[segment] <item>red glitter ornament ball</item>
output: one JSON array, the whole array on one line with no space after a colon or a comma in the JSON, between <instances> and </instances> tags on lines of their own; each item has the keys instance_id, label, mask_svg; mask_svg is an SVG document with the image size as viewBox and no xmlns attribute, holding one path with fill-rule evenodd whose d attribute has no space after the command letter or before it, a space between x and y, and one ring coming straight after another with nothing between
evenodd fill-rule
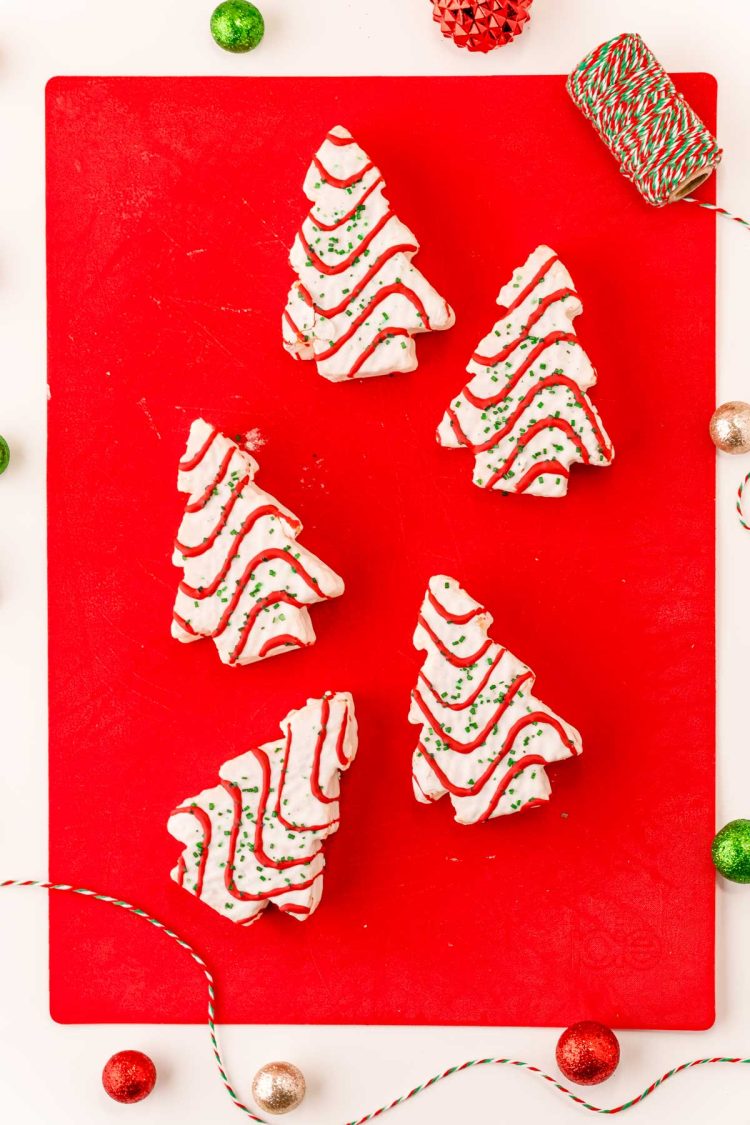
<instances>
[{"instance_id":1,"label":"red glitter ornament ball","mask_svg":"<svg viewBox=\"0 0 750 1125\"><path fill-rule=\"evenodd\" d=\"M444 37L453 39L457 46L468 50L486 53L511 41L522 32L525 24L530 18L531 0L433 0L433 19L439 24Z\"/></svg>"},{"instance_id":2,"label":"red glitter ornament ball","mask_svg":"<svg viewBox=\"0 0 750 1125\"><path fill-rule=\"evenodd\" d=\"M602 1024L592 1021L583 1021L570 1026L561 1036L556 1047L556 1059L558 1067L568 1080L579 1085L595 1085L608 1079L614 1072L618 1065L620 1057L620 1049L618 1040L612 1030Z\"/></svg>"},{"instance_id":3,"label":"red glitter ornament ball","mask_svg":"<svg viewBox=\"0 0 750 1125\"><path fill-rule=\"evenodd\" d=\"M146 1055L136 1050L123 1050L112 1056L105 1065L102 1074L102 1083L107 1094L118 1103L131 1104L143 1100L152 1092L156 1082L157 1072L152 1060Z\"/></svg>"}]
</instances>

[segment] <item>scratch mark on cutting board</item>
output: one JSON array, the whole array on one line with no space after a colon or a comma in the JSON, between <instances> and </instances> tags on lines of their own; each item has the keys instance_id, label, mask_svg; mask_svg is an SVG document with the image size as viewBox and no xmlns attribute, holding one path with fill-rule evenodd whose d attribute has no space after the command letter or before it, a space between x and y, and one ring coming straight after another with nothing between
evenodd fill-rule
<instances>
[{"instance_id":1,"label":"scratch mark on cutting board","mask_svg":"<svg viewBox=\"0 0 750 1125\"><path fill-rule=\"evenodd\" d=\"M243 367L247 366L245 360L242 356L238 355L225 345L222 340L209 330L205 324L189 315L185 315L182 310L174 310L178 311L178 315L184 318L207 337L227 355L235 362ZM174 307L187 302L171 296L166 296L165 300ZM150 299L158 308L162 308L163 301L151 294Z\"/></svg>"},{"instance_id":2,"label":"scratch mark on cutting board","mask_svg":"<svg viewBox=\"0 0 750 1125\"><path fill-rule=\"evenodd\" d=\"M155 424L153 417L147 405L145 396L136 402L143 412L150 427L156 435L159 440L161 440L161 435Z\"/></svg>"},{"instance_id":3,"label":"scratch mark on cutting board","mask_svg":"<svg viewBox=\"0 0 750 1125\"><path fill-rule=\"evenodd\" d=\"M278 243L284 247L285 252L289 250L287 243L281 236L262 216L256 209L252 207L249 201L244 197L241 202L250 209L252 213L258 220L264 228L271 236L274 242Z\"/></svg>"},{"instance_id":4,"label":"scratch mark on cutting board","mask_svg":"<svg viewBox=\"0 0 750 1125\"><path fill-rule=\"evenodd\" d=\"M187 298L171 295L165 298L174 304L197 305L215 311L243 314L252 313L256 311L253 307L247 306L223 305L204 300L192 298Z\"/></svg>"}]
</instances>

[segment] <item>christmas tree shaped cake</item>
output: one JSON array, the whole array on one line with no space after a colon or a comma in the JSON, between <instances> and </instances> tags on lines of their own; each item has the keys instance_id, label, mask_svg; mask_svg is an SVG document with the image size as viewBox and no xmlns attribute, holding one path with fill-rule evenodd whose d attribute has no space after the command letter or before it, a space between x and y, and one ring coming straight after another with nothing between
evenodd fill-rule
<instances>
[{"instance_id":1,"label":"christmas tree shaped cake","mask_svg":"<svg viewBox=\"0 0 750 1125\"><path fill-rule=\"evenodd\" d=\"M178 489L189 496L174 548L173 563L184 571L173 610L172 635L183 643L211 637L223 662L229 665L247 664L314 643L315 636L307 606L342 595L345 583L326 565L296 541L303 525L291 512L253 482L259 466L249 452L201 419L192 424L185 457L179 464Z\"/></svg>"},{"instance_id":2,"label":"christmas tree shaped cake","mask_svg":"<svg viewBox=\"0 0 750 1125\"><path fill-rule=\"evenodd\" d=\"M467 368L471 378L448 408L436 434L441 445L451 448L467 448L475 455L474 483L482 488L547 497L565 496L571 464L578 462L599 467L612 463L614 448L587 393L597 380L596 372L576 336L572 323L583 308L568 271L550 247L540 246L500 292L497 303L505 310L488 335L482 340Z\"/></svg>"},{"instance_id":3,"label":"christmas tree shaped cake","mask_svg":"<svg viewBox=\"0 0 750 1125\"><path fill-rule=\"evenodd\" d=\"M414 370L418 366L414 334L451 328L455 319L452 309L411 262L420 247L413 233L395 215L384 194L385 184L381 173L348 132L340 126L332 129L314 159L303 185L313 206L295 239L289 261L299 280L292 285L282 323L284 348L297 358L316 361L319 374L333 382Z\"/></svg>"},{"instance_id":4,"label":"christmas tree shaped cake","mask_svg":"<svg viewBox=\"0 0 750 1125\"><path fill-rule=\"evenodd\" d=\"M535 676L529 668L487 635L494 618L450 577L437 575L430 580L414 637L415 648L427 653L411 701L409 720L422 728L419 744L413 756L412 775L415 797L422 803L435 802L448 793L459 823L470 824L529 809L548 800L551 790L545 770L546 764L581 754L581 735L533 695Z\"/></svg>"},{"instance_id":5,"label":"christmas tree shaped cake","mask_svg":"<svg viewBox=\"0 0 750 1125\"><path fill-rule=\"evenodd\" d=\"M171 876L178 884L231 921L245 926L254 923L270 903L301 921L315 911L322 894L324 866L323 840L337 831L339 820L339 774L349 768L357 752L357 726L352 697L346 693L328 693L321 699L310 699L303 708L291 712L281 723L282 737L227 762L219 769L220 784L184 801L169 818L168 831L186 846Z\"/></svg>"}]
</instances>

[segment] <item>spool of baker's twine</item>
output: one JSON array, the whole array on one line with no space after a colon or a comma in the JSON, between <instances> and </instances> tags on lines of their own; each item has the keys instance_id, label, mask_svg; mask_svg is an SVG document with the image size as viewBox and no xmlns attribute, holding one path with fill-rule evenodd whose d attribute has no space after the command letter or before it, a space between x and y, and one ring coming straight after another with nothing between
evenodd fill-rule
<instances>
[{"instance_id":1,"label":"spool of baker's twine","mask_svg":"<svg viewBox=\"0 0 750 1125\"><path fill-rule=\"evenodd\" d=\"M750 222L718 205L695 199L691 194L711 176L721 161L722 152L715 137L680 93L658 59L638 34L623 34L597 47L571 73L567 85L570 96L618 161L622 174L633 183L647 202L658 207L680 201L690 202L749 228Z\"/></svg>"},{"instance_id":2,"label":"spool of baker's twine","mask_svg":"<svg viewBox=\"0 0 750 1125\"><path fill-rule=\"evenodd\" d=\"M750 222L716 205L698 200L691 194L711 176L721 161L722 152L715 137L681 94L654 54L638 34L624 34L601 45L584 58L568 78L567 89L573 101L589 121L617 161L624 177L632 182L646 201L657 208L680 201L692 203L748 228ZM750 530L743 516L742 497L747 480L740 485L737 508L742 526Z\"/></svg>"},{"instance_id":3,"label":"spool of baker's twine","mask_svg":"<svg viewBox=\"0 0 750 1125\"><path fill-rule=\"evenodd\" d=\"M716 1056L692 1060L676 1066L654 1081L643 1091L622 1104L609 1108L592 1104L563 1085L557 1079L524 1060L496 1057L488 1057L469 1060L436 1074L397 1098L358 1118L348 1121L346 1125L365 1125L417 1097L445 1080L470 1069L499 1066L521 1069L538 1077L581 1108L597 1114L608 1115L620 1114L640 1103L671 1078L690 1069L711 1064L731 1064L750 1065L750 1058L737 1056ZM124 900L84 887L33 880L0 880L0 889L19 888L40 890L86 897L119 909L139 918L161 932L189 954L204 976L207 988L207 1021L213 1056L223 1085L234 1105L251 1121L266 1125L265 1119L255 1114L240 1098L230 1080L219 1044L215 1015L216 994L213 976L203 957L187 940L150 913Z\"/></svg>"},{"instance_id":4,"label":"spool of baker's twine","mask_svg":"<svg viewBox=\"0 0 750 1125\"><path fill-rule=\"evenodd\" d=\"M624 34L599 46L578 65L568 79L568 90L574 102L596 130L619 164L622 174L633 183L647 202L657 207L690 198L691 193L710 177L721 161L722 152L715 138L678 90L659 61L638 34Z\"/></svg>"},{"instance_id":5,"label":"spool of baker's twine","mask_svg":"<svg viewBox=\"0 0 750 1125\"><path fill-rule=\"evenodd\" d=\"M633 183L646 201L657 208L679 201L690 202L747 227L750 222L716 205L695 199L691 194L711 176L721 161L722 152L715 137L680 93L659 61L638 34L624 34L599 46L578 65L568 79L567 87L571 98L595 129L619 164L622 174Z\"/></svg>"}]
</instances>

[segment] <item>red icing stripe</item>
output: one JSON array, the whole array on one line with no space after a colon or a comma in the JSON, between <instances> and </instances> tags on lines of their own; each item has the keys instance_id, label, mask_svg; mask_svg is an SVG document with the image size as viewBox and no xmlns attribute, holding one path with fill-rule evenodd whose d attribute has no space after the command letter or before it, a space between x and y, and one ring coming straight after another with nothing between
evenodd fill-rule
<instances>
[{"instance_id":1,"label":"red icing stripe","mask_svg":"<svg viewBox=\"0 0 750 1125\"><path fill-rule=\"evenodd\" d=\"M219 468L215 476L198 499L187 504L185 510L186 513L192 514L201 510L207 503L213 493L214 489L218 487L222 481L227 471L232 458L237 449L233 443L227 450Z\"/></svg>"},{"instance_id":2,"label":"red icing stripe","mask_svg":"<svg viewBox=\"0 0 750 1125\"><path fill-rule=\"evenodd\" d=\"M319 231L328 233L334 231L347 224L355 215L372 193L376 190L378 186L384 185L384 180L380 175L361 197L357 203L339 220L336 223L328 224L322 221L315 213L314 207L308 214L308 218Z\"/></svg>"},{"instance_id":3,"label":"red icing stripe","mask_svg":"<svg viewBox=\"0 0 750 1125\"><path fill-rule=\"evenodd\" d=\"M279 602L300 609L305 608L304 604L300 602L291 595L283 591L275 591L257 602L251 610L243 627L237 644L230 655L228 663L232 664L236 663L246 645L250 633L258 617L263 610ZM214 637L218 634L214 632L210 636ZM226 622L222 627L222 631L226 626Z\"/></svg>"},{"instance_id":4,"label":"red icing stripe","mask_svg":"<svg viewBox=\"0 0 750 1125\"><path fill-rule=\"evenodd\" d=\"M486 398L475 395L467 385L462 393L464 398L478 409L484 409L488 407L497 405L506 398L509 392L515 388L522 378L534 363L538 359L550 348L559 343L580 344L575 333L553 332L536 343L510 378L504 384L500 391Z\"/></svg>"},{"instance_id":5,"label":"red icing stripe","mask_svg":"<svg viewBox=\"0 0 750 1125\"><path fill-rule=\"evenodd\" d=\"M293 557L290 552L270 548L260 552L249 561L217 626L210 636L217 637L225 631L256 567L262 563L274 559L286 562L291 568L295 569L304 582L318 597L322 601L329 597L321 591L318 584L307 572L298 560ZM280 595L276 596L272 592L256 604L250 613L254 613L260 603L271 604L276 600L281 600ZM306 603L293 603L301 605Z\"/></svg>"},{"instance_id":6,"label":"red icing stripe","mask_svg":"<svg viewBox=\"0 0 750 1125\"><path fill-rule=\"evenodd\" d=\"M445 620L450 623L457 624L466 624L474 618L486 612L485 608L478 605L473 609L462 615L453 614L448 612L445 606L433 595L432 591L428 587L427 594L427 600L435 611Z\"/></svg>"},{"instance_id":7,"label":"red icing stripe","mask_svg":"<svg viewBox=\"0 0 750 1125\"><path fill-rule=\"evenodd\" d=\"M307 642L292 634L282 634L265 641L258 653L259 658L263 658L276 649L282 647L295 647L299 648L308 647L311 642Z\"/></svg>"},{"instance_id":8,"label":"red icing stripe","mask_svg":"<svg viewBox=\"0 0 750 1125\"><path fill-rule=\"evenodd\" d=\"M529 297L551 269L554 264L559 261L559 257L555 253L551 258L543 264L527 285L514 299L511 304L505 307L506 314L511 313L522 304Z\"/></svg>"},{"instance_id":9,"label":"red icing stripe","mask_svg":"<svg viewBox=\"0 0 750 1125\"><path fill-rule=\"evenodd\" d=\"M497 653L487 671L477 688L465 700L456 702L446 702L437 692L423 672L419 672L419 678L430 692L435 700L445 708L452 710L459 711L471 706L485 688L491 677L505 654L507 650L503 648L499 648Z\"/></svg>"},{"instance_id":10,"label":"red icing stripe","mask_svg":"<svg viewBox=\"0 0 750 1125\"><path fill-rule=\"evenodd\" d=\"M538 462L527 471L518 481L515 485L514 491L519 494L527 490L536 479L547 473L567 479L569 475L568 471L558 460L547 460ZM494 473L484 487L490 489L503 474ZM589 463L587 458L585 463Z\"/></svg>"},{"instance_id":11,"label":"red icing stripe","mask_svg":"<svg viewBox=\"0 0 750 1125\"><path fill-rule=\"evenodd\" d=\"M348 766L349 760L343 751L346 733L348 728L349 716L348 707L345 707L341 725L335 748L337 759L342 766Z\"/></svg>"},{"instance_id":12,"label":"red icing stripe","mask_svg":"<svg viewBox=\"0 0 750 1125\"><path fill-rule=\"evenodd\" d=\"M234 561L240 552L242 544L258 520L269 515L283 518L281 511L274 505L265 505L250 515L234 539L232 549L226 557L217 575L209 585L201 588L190 586L183 581L179 585L180 592L196 600L202 600L214 595L224 581ZM277 559L288 563L292 569L297 571L306 583L317 592L317 586L299 561L288 551L275 548L267 548L257 553L247 565L245 573L249 575L257 566L265 562Z\"/></svg>"},{"instance_id":13,"label":"red icing stripe","mask_svg":"<svg viewBox=\"0 0 750 1125\"><path fill-rule=\"evenodd\" d=\"M470 742L465 743L455 738L445 730L416 690L412 693L412 697L427 721L441 740L457 753L466 754L473 752L485 742L492 730L510 706L523 685L534 678L532 671L527 671L520 676L509 686L504 699L499 705L481 732Z\"/></svg>"},{"instance_id":14,"label":"red icing stripe","mask_svg":"<svg viewBox=\"0 0 750 1125\"><path fill-rule=\"evenodd\" d=\"M546 311L554 304L562 301L568 297L578 298L576 291L569 288L554 291L542 300L530 315L526 323L521 327L519 335L506 345L494 356L483 356L476 351L472 357L475 363L487 366L496 366L500 361L504 360L522 343L529 337L530 331L543 316Z\"/></svg>"},{"instance_id":15,"label":"red icing stripe","mask_svg":"<svg viewBox=\"0 0 750 1125\"><path fill-rule=\"evenodd\" d=\"M323 791L320 780L320 770L322 753L327 735L330 715L330 701L324 696L321 707L321 729L317 738L310 780L312 795L321 803L328 804L335 803L338 799L338 795L330 796Z\"/></svg>"},{"instance_id":16,"label":"red icing stripe","mask_svg":"<svg viewBox=\"0 0 750 1125\"><path fill-rule=\"evenodd\" d=\"M476 823L484 823L491 817L502 797L516 777L532 766L544 766L550 764L545 759L538 755L527 755L516 763L507 772L496 789L487 808ZM531 798L518 812L529 806L535 807L545 802L539 798Z\"/></svg>"},{"instance_id":17,"label":"red icing stripe","mask_svg":"<svg viewBox=\"0 0 750 1125\"><path fill-rule=\"evenodd\" d=\"M178 467L180 471L187 472L192 470L199 464L218 435L219 431L214 427L209 436L193 457L189 458L188 460L180 461Z\"/></svg>"},{"instance_id":18,"label":"red icing stripe","mask_svg":"<svg viewBox=\"0 0 750 1125\"><path fill-rule=\"evenodd\" d=\"M300 242L305 252L318 272L326 276L336 276L344 273L352 267L394 216L392 212L388 210L348 256L334 265L327 264L310 246L303 232L299 234Z\"/></svg>"},{"instance_id":19,"label":"red icing stripe","mask_svg":"<svg viewBox=\"0 0 750 1125\"><path fill-rule=\"evenodd\" d=\"M190 624L187 620L183 618L175 611L173 611L173 619L184 631L193 636L197 637L201 636Z\"/></svg>"},{"instance_id":20,"label":"red icing stripe","mask_svg":"<svg viewBox=\"0 0 750 1125\"><path fill-rule=\"evenodd\" d=\"M226 865L224 869L224 883L229 894L234 898L240 901L260 902L292 892L309 888L319 876L320 873L305 881L276 888L271 888L261 894L253 894L249 892L239 891L234 881L235 860L242 815L241 800L237 802L237 797L233 794L234 815L229 842L229 848Z\"/></svg>"},{"instance_id":21,"label":"red icing stripe","mask_svg":"<svg viewBox=\"0 0 750 1125\"><path fill-rule=\"evenodd\" d=\"M453 407L448 407L446 412L450 418L454 431L461 442L476 453L485 452L497 446L514 428L522 414L545 388L559 386L567 387L582 410L593 430L599 447L607 459L611 459L611 446L607 443L598 420L590 403L575 381L561 374L554 374L533 384L516 406L505 424L498 430L487 441L474 445L462 429L458 416ZM548 425L554 424L551 417L545 420ZM584 437L580 436L576 439L583 444Z\"/></svg>"},{"instance_id":22,"label":"red icing stripe","mask_svg":"<svg viewBox=\"0 0 750 1125\"><path fill-rule=\"evenodd\" d=\"M552 727L558 734L573 756L578 756L579 752L556 717L540 710L524 716L515 723L506 736L494 760L474 784L469 787L456 786L438 764L430 751L420 742L420 748L425 760L430 766L442 785L448 792L461 797L473 796L480 792L500 765L512 748L515 740L520 733L531 724L538 723ZM531 756L535 758L535 763L545 766L550 764L546 759L540 758L536 762L536 756ZM507 788L508 773L499 784ZM511 768L515 773L519 772L516 767L521 765L523 758Z\"/></svg>"},{"instance_id":23,"label":"red icing stripe","mask_svg":"<svg viewBox=\"0 0 750 1125\"><path fill-rule=\"evenodd\" d=\"M279 910L284 913L307 916L311 913L311 908L307 906L290 903L279 906ZM319 877L323 877L321 872Z\"/></svg>"},{"instance_id":24,"label":"red icing stripe","mask_svg":"<svg viewBox=\"0 0 750 1125\"><path fill-rule=\"evenodd\" d=\"M415 253L420 249L414 244L399 244L388 249L373 265L357 285L345 296L339 305L327 310L320 307L315 308L316 314L326 319L331 319L345 311L359 296L371 281L387 262L395 256L402 253L406 254Z\"/></svg>"},{"instance_id":25,"label":"red icing stripe","mask_svg":"<svg viewBox=\"0 0 750 1125\"><path fill-rule=\"evenodd\" d=\"M287 310L285 310L282 317L287 321L295 336L298 345L305 345L309 343L309 339L307 335L301 331ZM299 358L296 354L293 358Z\"/></svg>"},{"instance_id":26,"label":"red icing stripe","mask_svg":"<svg viewBox=\"0 0 750 1125\"><path fill-rule=\"evenodd\" d=\"M412 780L413 784L419 791L427 802L435 802L438 798L430 796L426 794L419 781L416 776L412 773Z\"/></svg>"},{"instance_id":27,"label":"red icing stripe","mask_svg":"<svg viewBox=\"0 0 750 1125\"><path fill-rule=\"evenodd\" d=\"M244 488L250 481L250 476L245 476L233 486L230 497L223 509L222 514L210 535L201 543L191 547L186 546L176 539L174 546L177 551L187 558L199 556L209 550L229 520L232 511Z\"/></svg>"},{"instance_id":28,"label":"red icing stripe","mask_svg":"<svg viewBox=\"0 0 750 1125\"><path fill-rule=\"evenodd\" d=\"M372 342L362 352L347 374L347 378L354 378L370 357L382 343L389 339L401 337L411 338L410 330L403 328L386 328L377 333Z\"/></svg>"},{"instance_id":29,"label":"red icing stripe","mask_svg":"<svg viewBox=\"0 0 750 1125\"><path fill-rule=\"evenodd\" d=\"M330 185L339 188L348 188L353 186L363 179L367 172L376 167L371 160L351 176L345 179L340 179L332 175L325 167L317 155L314 155L312 163L319 172L322 178Z\"/></svg>"},{"instance_id":30,"label":"red icing stripe","mask_svg":"<svg viewBox=\"0 0 750 1125\"><path fill-rule=\"evenodd\" d=\"M581 437L565 419L561 418L547 417L530 426L518 439L511 454L506 461L493 475L484 487L491 489L496 481L506 476L521 453L537 433L550 429L560 430L572 441L581 460L585 464L590 464L590 455L583 442ZM549 466L554 463L567 478L568 472L555 460L540 463ZM516 483L516 491L522 491L521 484Z\"/></svg>"},{"instance_id":31,"label":"red icing stripe","mask_svg":"<svg viewBox=\"0 0 750 1125\"><path fill-rule=\"evenodd\" d=\"M531 798L522 805L518 811L520 812L543 806L547 803L547 798L536 797L538 798Z\"/></svg>"},{"instance_id":32,"label":"red icing stripe","mask_svg":"<svg viewBox=\"0 0 750 1125\"><path fill-rule=\"evenodd\" d=\"M339 818L317 825L300 825L292 823L283 815L282 808L283 794L292 746L292 734L290 725L287 732L284 755L279 785L279 791L276 804L276 811L279 822L287 829L292 832L323 832L328 830L339 823Z\"/></svg>"},{"instance_id":33,"label":"red icing stripe","mask_svg":"<svg viewBox=\"0 0 750 1125\"><path fill-rule=\"evenodd\" d=\"M259 912L246 919L243 920L236 924L248 928L253 925L262 917L263 911L259 911Z\"/></svg>"},{"instance_id":34,"label":"red icing stripe","mask_svg":"<svg viewBox=\"0 0 750 1125\"><path fill-rule=\"evenodd\" d=\"M343 137L331 131L327 133L326 140L339 147L345 147L355 143L353 138L350 136Z\"/></svg>"},{"instance_id":35,"label":"red icing stripe","mask_svg":"<svg viewBox=\"0 0 750 1125\"><path fill-rule=\"evenodd\" d=\"M351 323L346 333L330 347L326 350L317 354L315 359L319 362L326 360L338 352L357 332L373 313L378 306L392 295L396 294L404 296L413 305L424 324L425 330L429 330L431 326L424 305L416 293L401 283L395 283L378 290L373 299Z\"/></svg>"},{"instance_id":36,"label":"red icing stripe","mask_svg":"<svg viewBox=\"0 0 750 1125\"><path fill-rule=\"evenodd\" d=\"M426 620L423 614L420 613L418 620L419 625L421 625L440 652L450 663L456 667L465 668L477 663L493 644L492 640L488 638L478 651L470 657L461 658L450 652L430 626Z\"/></svg>"},{"instance_id":37,"label":"red icing stripe","mask_svg":"<svg viewBox=\"0 0 750 1125\"><path fill-rule=\"evenodd\" d=\"M478 820L470 823L484 823L489 819L504 793L518 774L515 774L508 782L506 786L497 792L497 799L492 802L491 809L483 814ZM522 806L514 811L519 813L544 806L550 798L531 797ZM529 756L523 760L519 774L534 765L548 765L551 764L542 759L537 760L537 756ZM413 784L418 788L427 801L434 803L441 798L426 795L417 778L412 774Z\"/></svg>"},{"instance_id":38,"label":"red icing stripe","mask_svg":"<svg viewBox=\"0 0 750 1125\"><path fill-rule=\"evenodd\" d=\"M309 855L287 860L276 861L265 851L263 839L264 820L270 791L271 769L267 756L260 750L255 748L250 751L257 760L262 772L262 787L259 797L255 821L253 858L264 867L279 871L308 864L322 852L322 847ZM231 797L235 816L242 820L243 804L242 788L237 783L221 780L220 784Z\"/></svg>"},{"instance_id":39,"label":"red icing stripe","mask_svg":"<svg viewBox=\"0 0 750 1125\"><path fill-rule=\"evenodd\" d=\"M212 839L212 827L210 818L206 812L198 806L189 805L177 808L172 815L186 813L195 817L202 830L202 846L200 850L200 859L198 864L195 893L198 898L202 893L207 860Z\"/></svg>"}]
</instances>

